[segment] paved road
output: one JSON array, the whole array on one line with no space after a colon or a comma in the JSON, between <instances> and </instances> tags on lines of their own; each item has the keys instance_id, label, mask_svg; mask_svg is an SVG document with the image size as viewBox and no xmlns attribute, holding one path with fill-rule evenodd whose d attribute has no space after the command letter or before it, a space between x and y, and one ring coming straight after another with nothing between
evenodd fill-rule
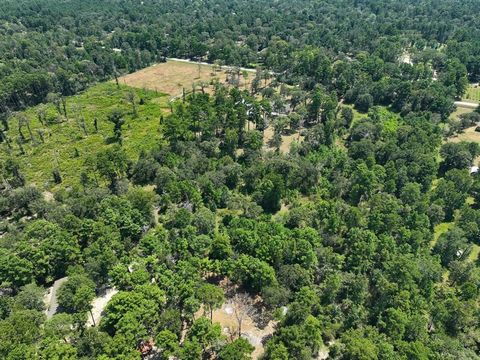
<instances>
[{"instance_id":1,"label":"paved road","mask_svg":"<svg viewBox=\"0 0 480 360\"><path fill-rule=\"evenodd\" d=\"M56 313L58 306L57 296L57 292L60 287L68 278L69 277L64 277L54 282L53 286L49 289L47 294L46 295L47 305L46 316L47 314L47 319L49 319Z\"/></svg>"},{"instance_id":2,"label":"paved road","mask_svg":"<svg viewBox=\"0 0 480 360\"><path fill-rule=\"evenodd\" d=\"M479 105L478 103L467 101L456 101L454 102L457 107L459 107L471 109L476 109Z\"/></svg>"},{"instance_id":3,"label":"paved road","mask_svg":"<svg viewBox=\"0 0 480 360\"><path fill-rule=\"evenodd\" d=\"M180 62L190 63L203 65L212 66L213 64L205 62L201 62L193 61L188 59L172 58L167 58L167 60L175 61ZM256 69L240 67L237 68L241 70L241 71L245 71L249 72L256 73ZM225 65L220 67L225 70L236 68L233 66L229 66Z\"/></svg>"},{"instance_id":4,"label":"paved road","mask_svg":"<svg viewBox=\"0 0 480 360\"><path fill-rule=\"evenodd\" d=\"M92 302L92 308L87 320L86 325L88 327L94 326L94 321L93 323L92 316L93 316L95 322L95 326L99 324L102 317L102 314L106 306L113 296L119 292L115 288L110 288L105 290L105 291L102 295L95 298Z\"/></svg>"}]
</instances>

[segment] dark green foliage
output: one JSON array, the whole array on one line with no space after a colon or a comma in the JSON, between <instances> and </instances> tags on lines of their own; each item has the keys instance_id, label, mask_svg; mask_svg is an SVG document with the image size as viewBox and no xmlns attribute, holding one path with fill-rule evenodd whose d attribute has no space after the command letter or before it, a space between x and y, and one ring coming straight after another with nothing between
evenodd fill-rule
<instances>
[{"instance_id":1,"label":"dark green foliage","mask_svg":"<svg viewBox=\"0 0 480 360\"><path fill-rule=\"evenodd\" d=\"M468 171L479 153L478 144L442 142L442 130L454 108L453 100L464 93L468 82L480 80L479 5L474 1L322 1L212 0L200 2L162 1L60 1L4 0L0 18L0 146L5 155L0 170L0 359L141 359L140 351L155 342L155 358L248 360L253 350L244 321L248 315L259 327L278 320L265 344L265 360L312 360L328 347L330 359L425 360L478 358L479 270L480 178ZM226 87L222 78L210 87L185 93L168 105L155 102L148 91L135 91L120 84L119 76L165 59L166 55L258 69L256 73L245 72L253 81L250 89L242 84L243 70L232 68ZM48 184L27 185L25 176L50 138L58 139L51 123L67 128L66 118L75 117L83 133L67 155L82 184L70 186L65 162L59 161L47 171ZM59 312L46 320L42 298L45 287L65 276L69 277L58 291ZM100 324L84 326L94 297L114 288L118 291L105 307ZM112 78L117 82L90 103L90 92L70 98L93 83ZM231 307L238 326L226 336L222 325L211 321ZM72 102L80 99L100 113L86 124ZM140 150L125 146L135 125L146 141ZM156 138L144 130L146 108L155 121ZM458 130L479 121L474 113L461 116ZM92 137L100 147L82 164ZM52 104L12 113L44 101ZM45 130L30 128L30 121L38 121ZM294 137L290 152L282 146Z\"/></svg>"},{"instance_id":2,"label":"dark green foliage","mask_svg":"<svg viewBox=\"0 0 480 360\"><path fill-rule=\"evenodd\" d=\"M108 115L108 121L112 122L114 126L113 129L113 140L118 143L122 144L122 127L125 122L123 118L123 114L120 110L116 109L117 110L112 111L112 113Z\"/></svg>"},{"instance_id":3,"label":"dark green foliage","mask_svg":"<svg viewBox=\"0 0 480 360\"><path fill-rule=\"evenodd\" d=\"M437 243L434 248L434 253L439 254L443 265L448 266L452 261L464 259L469 255L470 250L470 246L464 232L458 228L453 228L446 233L441 235Z\"/></svg>"},{"instance_id":4,"label":"dark green foliage","mask_svg":"<svg viewBox=\"0 0 480 360\"><path fill-rule=\"evenodd\" d=\"M127 159L126 155L120 146L113 146L115 147L110 147L103 151L98 153L95 165L96 169L100 175L110 182L110 190L116 193L120 192L119 185L119 180L125 175L127 168Z\"/></svg>"},{"instance_id":5,"label":"dark green foliage","mask_svg":"<svg viewBox=\"0 0 480 360\"><path fill-rule=\"evenodd\" d=\"M240 338L227 345L219 352L218 357L221 360L247 360L251 359L250 354L253 352L254 348L249 342L249 341L243 338Z\"/></svg>"},{"instance_id":6,"label":"dark green foliage","mask_svg":"<svg viewBox=\"0 0 480 360\"><path fill-rule=\"evenodd\" d=\"M355 106L359 111L364 112L368 112L368 111L373 104L373 99L372 95L368 94L362 94L357 97L357 98L355 102Z\"/></svg>"},{"instance_id":7,"label":"dark green foliage","mask_svg":"<svg viewBox=\"0 0 480 360\"><path fill-rule=\"evenodd\" d=\"M243 255L235 262L232 275L234 280L239 282L248 289L254 292L260 291L263 287L267 287L276 284L275 271L268 264L256 258L244 255Z\"/></svg>"},{"instance_id":8,"label":"dark green foliage","mask_svg":"<svg viewBox=\"0 0 480 360\"><path fill-rule=\"evenodd\" d=\"M258 189L254 196L259 204L265 211L270 213L274 213L280 210L281 204L281 199L283 195L284 190L284 186L283 181L279 175L271 174L260 181L260 184L258 185Z\"/></svg>"},{"instance_id":9,"label":"dark green foliage","mask_svg":"<svg viewBox=\"0 0 480 360\"><path fill-rule=\"evenodd\" d=\"M82 274L76 274L69 276L68 280L63 284L58 291L58 301L62 310L68 313L85 313L91 309L91 302L95 296L95 286L94 282Z\"/></svg>"},{"instance_id":10,"label":"dark green foliage","mask_svg":"<svg viewBox=\"0 0 480 360\"><path fill-rule=\"evenodd\" d=\"M441 149L440 153L444 160L442 164L443 171L445 171L456 168L457 169L464 169L472 165L473 160L479 152L478 144L472 143L460 142L462 143L448 143L443 145Z\"/></svg>"},{"instance_id":11,"label":"dark green foliage","mask_svg":"<svg viewBox=\"0 0 480 360\"><path fill-rule=\"evenodd\" d=\"M57 169L59 168L55 168L52 173L54 182L57 184L60 184L62 182L62 178L59 170Z\"/></svg>"}]
</instances>

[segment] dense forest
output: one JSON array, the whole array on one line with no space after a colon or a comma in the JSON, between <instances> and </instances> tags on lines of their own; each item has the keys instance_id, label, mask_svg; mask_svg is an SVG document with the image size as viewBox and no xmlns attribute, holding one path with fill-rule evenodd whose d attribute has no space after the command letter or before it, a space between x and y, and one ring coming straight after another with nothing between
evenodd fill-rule
<instances>
[{"instance_id":1,"label":"dense forest","mask_svg":"<svg viewBox=\"0 0 480 360\"><path fill-rule=\"evenodd\" d=\"M480 123L480 108L458 115L454 104L480 77L480 2L476 0L295 0L142 0L2 0L0 12L0 358L11 360L89 359L268 360L468 360L480 358L480 174L470 167L477 165L480 147L476 141L451 141L452 137ZM121 83L118 78L169 58L179 58L231 66L228 81L196 84L169 100L155 89L135 89ZM227 329L214 318L227 303L233 308L234 329ZM257 329L273 329L256 343L245 329L251 318ZM112 294L98 318L95 303L106 294ZM243 87L240 67L254 69ZM66 158L74 165L67 170L61 160ZM298 139L285 147L289 135ZM55 161L46 160L45 153L54 154Z\"/></svg>"},{"instance_id":2,"label":"dense forest","mask_svg":"<svg viewBox=\"0 0 480 360\"><path fill-rule=\"evenodd\" d=\"M376 103L393 104L397 107L418 110L431 109L442 114L446 113L444 98L463 94L465 76L478 83L480 76L480 21L476 15L480 12L480 4L474 0L455 2L450 0L420 1L354 1L296 1L294 5L286 1L156 1L110 0L104 1L4 0L0 22L0 105L3 109L19 109L46 100L49 91L67 96L84 89L93 82L110 78L117 73L130 72L167 57L205 58L209 61L220 60L228 64L245 66L261 64L282 74L291 82L309 79L311 88L320 83L336 90L339 96L348 95L349 100L356 101L361 94ZM414 67L392 66L405 49L413 53ZM428 83L433 71L436 72L444 87ZM316 57L314 66L305 61L309 57Z\"/></svg>"}]
</instances>

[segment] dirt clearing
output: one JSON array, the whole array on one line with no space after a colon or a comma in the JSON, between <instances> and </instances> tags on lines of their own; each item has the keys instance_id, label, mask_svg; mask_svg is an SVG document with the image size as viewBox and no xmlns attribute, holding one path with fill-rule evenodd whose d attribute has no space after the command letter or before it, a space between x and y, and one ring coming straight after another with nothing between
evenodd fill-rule
<instances>
[{"instance_id":1,"label":"dirt clearing","mask_svg":"<svg viewBox=\"0 0 480 360\"><path fill-rule=\"evenodd\" d=\"M182 90L191 91L193 84L202 82L208 85L207 91L212 90L211 84L216 80L224 84L228 84L228 79L232 78L233 67L231 70L212 65L185 61L173 60L168 59L167 62L154 65L131 74L126 75L119 78L119 83L133 87L152 90L167 94L172 97L177 96L182 93ZM251 82L255 76L255 71L243 71L240 69L237 73L239 81L239 89L249 89ZM197 86L198 90L201 87Z\"/></svg>"},{"instance_id":2,"label":"dirt clearing","mask_svg":"<svg viewBox=\"0 0 480 360\"><path fill-rule=\"evenodd\" d=\"M286 154L290 152L290 148L293 142L301 143L303 141L303 137L297 132L287 135L282 135L282 141L279 150L281 153ZM272 126L265 128L263 141L265 149L271 151L275 150L275 148L271 146L271 144L274 134L274 130Z\"/></svg>"},{"instance_id":3,"label":"dirt clearing","mask_svg":"<svg viewBox=\"0 0 480 360\"><path fill-rule=\"evenodd\" d=\"M263 341L269 337L274 333L276 321L270 321L263 327L259 327L250 314L246 314L243 319L241 329L242 337L248 340L255 349L252 355L252 359L259 359L264 352ZM238 331L238 322L235 313L236 304L233 300L229 300L223 304L221 308L214 310L212 320L215 323L219 323L222 329L222 333L229 339L234 339ZM201 308L195 317L197 318L203 315L203 311Z\"/></svg>"},{"instance_id":4,"label":"dirt clearing","mask_svg":"<svg viewBox=\"0 0 480 360\"><path fill-rule=\"evenodd\" d=\"M449 142L457 143L463 141L472 142L476 142L480 143L480 132L475 131L476 127L477 126L473 126L473 127L466 128L463 132L455 135L449 138L448 141Z\"/></svg>"}]
</instances>

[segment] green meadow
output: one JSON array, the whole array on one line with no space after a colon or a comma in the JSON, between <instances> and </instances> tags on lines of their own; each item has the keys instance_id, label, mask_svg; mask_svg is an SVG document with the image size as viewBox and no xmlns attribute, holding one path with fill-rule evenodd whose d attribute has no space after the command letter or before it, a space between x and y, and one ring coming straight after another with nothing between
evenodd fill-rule
<instances>
[{"instance_id":1,"label":"green meadow","mask_svg":"<svg viewBox=\"0 0 480 360\"><path fill-rule=\"evenodd\" d=\"M473 86L475 85L469 85L467 89L465 94L464 99L469 100L473 100L479 102L480 100L480 87L479 85Z\"/></svg>"},{"instance_id":2,"label":"green meadow","mask_svg":"<svg viewBox=\"0 0 480 360\"><path fill-rule=\"evenodd\" d=\"M108 120L108 115L117 109L122 112L125 122L122 127L123 147L129 158L135 160L142 150L148 150L162 140L160 128L160 116L168 111L168 96L154 91L132 88L125 86L118 87L113 83L101 83L76 96L66 98L67 117L59 113L64 111L60 103L60 111L51 103L30 108L23 112L13 114L9 121L8 137L10 141L10 149L4 141L0 146L0 158L1 162L10 157L14 158L20 165L21 172L25 175L27 183L33 183L41 188L49 189L54 187L52 172L57 167L62 177L62 187L77 185L82 170L89 166L97 153L111 144L113 133L113 123ZM19 146L19 121L24 115L28 120L31 132L24 125L22 130L25 140ZM137 115L133 113L132 97L134 99ZM43 125L39 118L39 113L43 113ZM97 118L97 131L94 124Z\"/></svg>"}]
</instances>

